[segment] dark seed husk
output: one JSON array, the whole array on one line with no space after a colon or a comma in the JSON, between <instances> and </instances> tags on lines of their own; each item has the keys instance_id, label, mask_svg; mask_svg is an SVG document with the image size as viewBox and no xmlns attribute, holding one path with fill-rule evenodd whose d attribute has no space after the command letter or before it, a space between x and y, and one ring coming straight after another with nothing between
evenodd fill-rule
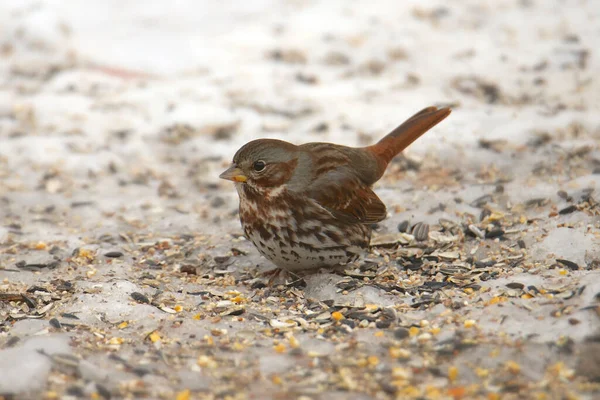
<instances>
[{"instance_id":1,"label":"dark seed husk","mask_svg":"<svg viewBox=\"0 0 600 400\"><path fill-rule=\"evenodd\" d=\"M540 293L539 289L535 286L533 285L529 285L528 287L527 285L527 290L528 290L536 294L540 294Z\"/></svg>"},{"instance_id":2,"label":"dark seed husk","mask_svg":"<svg viewBox=\"0 0 600 400\"><path fill-rule=\"evenodd\" d=\"M410 334L408 329L404 327L399 327L401 328L397 328L394 332L394 337L397 339L403 339L407 338Z\"/></svg>"},{"instance_id":3,"label":"dark seed husk","mask_svg":"<svg viewBox=\"0 0 600 400\"><path fill-rule=\"evenodd\" d=\"M578 209L576 205L571 205L559 210L558 214L559 213L561 215L569 214L574 212L577 211L578 211Z\"/></svg>"},{"instance_id":4,"label":"dark seed husk","mask_svg":"<svg viewBox=\"0 0 600 400\"><path fill-rule=\"evenodd\" d=\"M215 255L214 260L217 264L224 264L231 258L228 256L216 256Z\"/></svg>"},{"instance_id":5,"label":"dark seed husk","mask_svg":"<svg viewBox=\"0 0 600 400\"><path fill-rule=\"evenodd\" d=\"M485 261L487 262L480 261L476 261L474 264L475 268L486 268L491 267L497 263L494 261Z\"/></svg>"},{"instance_id":6,"label":"dark seed husk","mask_svg":"<svg viewBox=\"0 0 600 400\"><path fill-rule=\"evenodd\" d=\"M182 265L180 268L180 272L192 275L197 275L198 273L198 267L197 267L194 265Z\"/></svg>"},{"instance_id":7,"label":"dark seed husk","mask_svg":"<svg viewBox=\"0 0 600 400\"><path fill-rule=\"evenodd\" d=\"M24 261L20 261L15 264L16 268L32 271L38 271L41 269L47 268L49 269L53 269L59 266L59 262L55 261L47 263L36 263L28 264Z\"/></svg>"},{"instance_id":8,"label":"dark seed husk","mask_svg":"<svg viewBox=\"0 0 600 400\"><path fill-rule=\"evenodd\" d=\"M266 287L267 285L262 281L256 281L251 285L251 289L261 289Z\"/></svg>"},{"instance_id":9,"label":"dark seed husk","mask_svg":"<svg viewBox=\"0 0 600 400\"><path fill-rule=\"evenodd\" d=\"M376 322L376 327L380 329L386 329L390 327L392 321L390 320L381 320Z\"/></svg>"},{"instance_id":10,"label":"dark seed husk","mask_svg":"<svg viewBox=\"0 0 600 400\"><path fill-rule=\"evenodd\" d=\"M141 293L137 292L132 292L131 295L132 299L141 304L150 304L150 301L148 297Z\"/></svg>"},{"instance_id":11,"label":"dark seed husk","mask_svg":"<svg viewBox=\"0 0 600 400\"><path fill-rule=\"evenodd\" d=\"M22 300L26 303L29 308L33 308L32 309L36 307L36 303L35 300L24 295L22 295Z\"/></svg>"},{"instance_id":12,"label":"dark seed husk","mask_svg":"<svg viewBox=\"0 0 600 400\"><path fill-rule=\"evenodd\" d=\"M151 373L151 370L146 367L140 366L136 366L131 369L131 372L140 377L142 377Z\"/></svg>"},{"instance_id":13,"label":"dark seed husk","mask_svg":"<svg viewBox=\"0 0 600 400\"><path fill-rule=\"evenodd\" d=\"M525 202L525 206L528 208L535 207L539 207L544 205L548 203L548 199L544 198L533 198L535 199L531 199Z\"/></svg>"},{"instance_id":14,"label":"dark seed husk","mask_svg":"<svg viewBox=\"0 0 600 400\"><path fill-rule=\"evenodd\" d=\"M491 230L486 232L485 235L486 238L489 239L500 237L504 235L504 230L499 228L494 228Z\"/></svg>"},{"instance_id":15,"label":"dark seed husk","mask_svg":"<svg viewBox=\"0 0 600 400\"><path fill-rule=\"evenodd\" d=\"M59 329L63 328L59 320L55 318L53 318L49 320L49 324L53 327Z\"/></svg>"},{"instance_id":16,"label":"dark seed husk","mask_svg":"<svg viewBox=\"0 0 600 400\"><path fill-rule=\"evenodd\" d=\"M423 284L423 285L419 287L419 289L423 288L423 290L433 291L442 289L450 284L451 283L446 281L444 282L428 281Z\"/></svg>"},{"instance_id":17,"label":"dark seed husk","mask_svg":"<svg viewBox=\"0 0 600 400\"><path fill-rule=\"evenodd\" d=\"M493 200L493 198L491 195L487 194L476 199L471 202L471 206L478 208L480 208L487 204L489 202Z\"/></svg>"},{"instance_id":18,"label":"dark seed husk","mask_svg":"<svg viewBox=\"0 0 600 400\"><path fill-rule=\"evenodd\" d=\"M480 214L480 221L482 221L486 218L491 215L491 211L488 209L486 208L482 210Z\"/></svg>"},{"instance_id":19,"label":"dark seed husk","mask_svg":"<svg viewBox=\"0 0 600 400\"><path fill-rule=\"evenodd\" d=\"M506 288L507 287L511 289L519 289L519 290L524 288L525 286L524 284L517 282L512 282L507 284L506 283Z\"/></svg>"},{"instance_id":20,"label":"dark seed husk","mask_svg":"<svg viewBox=\"0 0 600 400\"><path fill-rule=\"evenodd\" d=\"M406 233L408 230L410 224L408 220L405 220L399 223L397 228L399 232L404 233Z\"/></svg>"},{"instance_id":21,"label":"dark seed husk","mask_svg":"<svg viewBox=\"0 0 600 400\"><path fill-rule=\"evenodd\" d=\"M425 223L417 223L412 229L412 233L416 240L419 241L425 241L428 239L429 235L429 225Z\"/></svg>"},{"instance_id":22,"label":"dark seed husk","mask_svg":"<svg viewBox=\"0 0 600 400\"><path fill-rule=\"evenodd\" d=\"M524 240L520 239L517 242L517 243L519 247L519 248L524 249L526 248L526 244Z\"/></svg>"},{"instance_id":23,"label":"dark seed husk","mask_svg":"<svg viewBox=\"0 0 600 400\"><path fill-rule=\"evenodd\" d=\"M557 262L565 266L571 270L579 270L579 265L574 262L568 260L562 259L556 259Z\"/></svg>"},{"instance_id":24,"label":"dark seed husk","mask_svg":"<svg viewBox=\"0 0 600 400\"><path fill-rule=\"evenodd\" d=\"M118 251L111 251L106 253L105 252L104 256L110 258L118 258L123 256L124 255L122 252Z\"/></svg>"},{"instance_id":25,"label":"dark seed husk","mask_svg":"<svg viewBox=\"0 0 600 400\"><path fill-rule=\"evenodd\" d=\"M110 400L112 396L110 390L108 389L104 386L98 383L96 383L96 387L98 394L106 400Z\"/></svg>"}]
</instances>

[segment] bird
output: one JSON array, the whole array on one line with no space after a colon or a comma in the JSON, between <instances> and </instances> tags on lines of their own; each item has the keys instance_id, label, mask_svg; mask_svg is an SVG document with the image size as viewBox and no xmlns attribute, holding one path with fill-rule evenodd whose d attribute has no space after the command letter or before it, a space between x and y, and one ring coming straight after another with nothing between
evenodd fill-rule
<instances>
[{"instance_id":1,"label":"bird","mask_svg":"<svg viewBox=\"0 0 600 400\"><path fill-rule=\"evenodd\" d=\"M231 166L219 175L221 179L233 181L239 197L239 216L244 234L253 244L261 254L275 265L275 271L285 270L294 274L344 265L356 261L369 247L373 225L387 217L387 208L371 188L382 176L392 159L422 135L447 117L452 111L448 107L438 108L432 106L419 111L376 143L365 147L351 147L330 143L316 142L299 145L276 139L259 139L248 142L235 153Z\"/></svg>"}]
</instances>

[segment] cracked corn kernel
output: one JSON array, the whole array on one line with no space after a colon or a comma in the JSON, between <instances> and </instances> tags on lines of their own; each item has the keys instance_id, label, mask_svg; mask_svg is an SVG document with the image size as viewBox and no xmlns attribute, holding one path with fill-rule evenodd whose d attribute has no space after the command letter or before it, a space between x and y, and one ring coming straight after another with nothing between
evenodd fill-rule
<instances>
[{"instance_id":1,"label":"cracked corn kernel","mask_svg":"<svg viewBox=\"0 0 600 400\"><path fill-rule=\"evenodd\" d=\"M128 322L126 321L121 322L118 326L117 325L118 329L123 329L127 327L128 326Z\"/></svg>"},{"instance_id":2,"label":"cracked corn kernel","mask_svg":"<svg viewBox=\"0 0 600 400\"><path fill-rule=\"evenodd\" d=\"M119 337L112 337L108 342L108 344L113 345L121 345L124 341L124 339Z\"/></svg>"},{"instance_id":3,"label":"cracked corn kernel","mask_svg":"<svg viewBox=\"0 0 600 400\"><path fill-rule=\"evenodd\" d=\"M412 337L416 336L419 332L420 331L418 327L412 326L413 327L409 328L409 335Z\"/></svg>"},{"instance_id":4,"label":"cracked corn kernel","mask_svg":"<svg viewBox=\"0 0 600 400\"><path fill-rule=\"evenodd\" d=\"M507 361L505 364L505 366L506 370L515 375L520 373L520 370L521 368L519 364L513 361Z\"/></svg>"},{"instance_id":5,"label":"cracked corn kernel","mask_svg":"<svg viewBox=\"0 0 600 400\"><path fill-rule=\"evenodd\" d=\"M298 348L300 345L299 341L293 336L290 336L289 339L289 344L291 348Z\"/></svg>"},{"instance_id":6,"label":"cracked corn kernel","mask_svg":"<svg viewBox=\"0 0 600 400\"><path fill-rule=\"evenodd\" d=\"M200 355L197 360L197 365L201 367L210 368L215 368L217 367L217 363L215 360L208 356L204 355Z\"/></svg>"},{"instance_id":7,"label":"cracked corn kernel","mask_svg":"<svg viewBox=\"0 0 600 400\"><path fill-rule=\"evenodd\" d=\"M175 311L177 312L181 312L183 309L184 308L180 305L176 305L174 308Z\"/></svg>"},{"instance_id":8,"label":"cracked corn kernel","mask_svg":"<svg viewBox=\"0 0 600 400\"><path fill-rule=\"evenodd\" d=\"M339 321L343 319L344 317L342 313L338 311L336 311L331 314L332 318L336 321Z\"/></svg>"},{"instance_id":9,"label":"cracked corn kernel","mask_svg":"<svg viewBox=\"0 0 600 400\"><path fill-rule=\"evenodd\" d=\"M198 320L202 319L202 315L199 313L197 314L196 314L192 317L194 320Z\"/></svg>"},{"instance_id":10,"label":"cracked corn kernel","mask_svg":"<svg viewBox=\"0 0 600 400\"><path fill-rule=\"evenodd\" d=\"M379 364L379 358L377 356L371 355L373 356L369 356L367 359L368 364L372 366L375 366Z\"/></svg>"},{"instance_id":11,"label":"cracked corn kernel","mask_svg":"<svg viewBox=\"0 0 600 400\"><path fill-rule=\"evenodd\" d=\"M394 358L395 359L406 359L410 358L411 354L408 350L400 348L392 347L391 346L388 350L390 357Z\"/></svg>"},{"instance_id":12,"label":"cracked corn kernel","mask_svg":"<svg viewBox=\"0 0 600 400\"><path fill-rule=\"evenodd\" d=\"M560 275L564 276L568 274L568 271L565 269L561 269L558 271Z\"/></svg>"},{"instance_id":13,"label":"cracked corn kernel","mask_svg":"<svg viewBox=\"0 0 600 400\"><path fill-rule=\"evenodd\" d=\"M464 327L466 328L470 328L475 326L477 321L469 319L464 321Z\"/></svg>"},{"instance_id":14,"label":"cracked corn kernel","mask_svg":"<svg viewBox=\"0 0 600 400\"><path fill-rule=\"evenodd\" d=\"M284 344L280 343L274 346L274 350L278 353L284 353L286 350L286 346Z\"/></svg>"},{"instance_id":15,"label":"cracked corn kernel","mask_svg":"<svg viewBox=\"0 0 600 400\"><path fill-rule=\"evenodd\" d=\"M155 331L148 335L148 337L152 343L157 342L160 340L160 334L157 332Z\"/></svg>"},{"instance_id":16,"label":"cracked corn kernel","mask_svg":"<svg viewBox=\"0 0 600 400\"><path fill-rule=\"evenodd\" d=\"M245 302L247 300L242 296L239 295L231 299L232 302L238 304Z\"/></svg>"},{"instance_id":17,"label":"cracked corn kernel","mask_svg":"<svg viewBox=\"0 0 600 400\"><path fill-rule=\"evenodd\" d=\"M273 375L271 379L273 383L277 385L281 385L283 382L282 378L278 375Z\"/></svg>"},{"instance_id":18,"label":"cracked corn kernel","mask_svg":"<svg viewBox=\"0 0 600 400\"><path fill-rule=\"evenodd\" d=\"M392 368L392 377L395 378L399 378L404 379L406 380L411 378L412 376L412 372L410 369L402 367L396 367Z\"/></svg>"},{"instance_id":19,"label":"cracked corn kernel","mask_svg":"<svg viewBox=\"0 0 600 400\"><path fill-rule=\"evenodd\" d=\"M162 339L160 335L157 331L153 331L148 337L152 342L156 342Z\"/></svg>"},{"instance_id":20,"label":"cracked corn kernel","mask_svg":"<svg viewBox=\"0 0 600 400\"><path fill-rule=\"evenodd\" d=\"M487 303L487 305L491 305L496 304L502 302L504 302L508 300L506 297L502 296L498 296L491 298Z\"/></svg>"},{"instance_id":21,"label":"cracked corn kernel","mask_svg":"<svg viewBox=\"0 0 600 400\"><path fill-rule=\"evenodd\" d=\"M428 333L422 333L424 334L420 334L417 338L418 341L422 343L429 341L432 339L432 335Z\"/></svg>"},{"instance_id":22,"label":"cracked corn kernel","mask_svg":"<svg viewBox=\"0 0 600 400\"><path fill-rule=\"evenodd\" d=\"M484 368L478 367L475 370L476 375L481 378L485 378L489 376L489 370Z\"/></svg>"},{"instance_id":23,"label":"cracked corn kernel","mask_svg":"<svg viewBox=\"0 0 600 400\"><path fill-rule=\"evenodd\" d=\"M232 346L231 345L232 350L236 351L240 351L244 350L244 345L242 343L238 342L234 342Z\"/></svg>"},{"instance_id":24,"label":"cracked corn kernel","mask_svg":"<svg viewBox=\"0 0 600 400\"><path fill-rule=\"evenodd\" d=\"M35 246L35 250L43 250L47 249L47 244L43 242L38 242Z\"/></svg>"},{"instance_id":25,"label":"cracked corn kernel","mask_svg":"<svg viewBox=\"0 0 600 400\"><path fill-rule=\"evenodd\" d=\"M451 366L448 370L448 379L452 382L453 382L457 379L459 372L458 368L455 366Z\"/></svg>"},{"instance_id":26,"label":"cracked corn kernel","mask_svg":"<svg viewBox=\"0 0 600 400\"><path fill-rule=\"evenodd\" d=\"M176 400L189 400L190 398L190 390L188 389L181 391L176 394Z\"/></svg>"},{"instance_id":27,"label":"cracked corn kernel","mask_svg":"<svg viewBox=\"0 0 600 400\"><path fill-rule=\"evenodd\" d=\"M569 379L573 377L574 376L574 372L573 370L568 368L564 363L559 361L549 366L546 371L547 372L552 375L557 377Z\"/></svg>"},{"instance_id":28,"label":"cracked corn kernel","mask_svg":"<svg viewBox=\"0 0 600 400\"><path fill-rule=\"evenodd\" d=\"M495 393L491 392L493 393L488 393L488 397L487 395L488 400L500 400L500 395L497 393Z\"/></svg>"}]
</instances>

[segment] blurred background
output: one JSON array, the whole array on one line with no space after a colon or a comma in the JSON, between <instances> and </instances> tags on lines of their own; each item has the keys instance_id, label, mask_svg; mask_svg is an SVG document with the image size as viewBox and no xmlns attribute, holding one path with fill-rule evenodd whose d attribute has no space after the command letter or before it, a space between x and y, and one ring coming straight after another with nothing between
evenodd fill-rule
<instances>
[{"instance_id":1,"label":"blurred background","mask_svg":"<svg viewBox=\"0 0 600 400\"><path fill-rule=\"evenodd\" d=\"M526 201L533 196L555 195L557 186L593 171L600 163L596 150L600 124L600 62L594 46L600 34L600 9L594 1L577 0L411 1L243 1L151 0L147 1L4 0L0 4L0 190L19 199L5 208L19 215L23 203L41 208L39 192L55 205L97 198L101 207L82 207L77 214L109 231L124 223L117 218L103 218L102 214L124 209L130 219L158 223L157 227L203 231L207 221L221 220L231 231L240 229L236 218L214 216L217 207L235 211L236 195L231 185L216 178L242 144L260 137L275 137L293 142L328 141L349 145L372 144L419 109L431 105L452 105L452 116L414 143L379 185L383 200L394 210L412 210L412 215L434 223L439 216L427 214L429 201L451 202L456 192L437 192L434 200L428 194L400 195L418 184L433 189L458 183L464 177L472 184L463 187L472 198L486 193L482 183L506 182L513 202ZM570 149L584 148L582 167L558 170ZM521 191L523 183L517 177L536 184L535 190ZM466 205L456 204L457 210L472 212ZM405 171L409 180L397 176L397 171ZM552 140L567 140L561 148ZM533 182L523 171L534 174Z\"/></svg>"},{"instance_id":2,"label":"blurred background","mask_svg":"<svg viewBox=\"0 0 600 400\"><path fill-rule=\"evenodd\" d=\"M225 1L203 0L0 0L0 295L0 349L0 395L37 391L31 398L58 398L65 394L188 399L192 390L222 398L248 390L257 398L285 398L290 386L313 399L347 399L349 391L365 392L356 399L412 394L433 399L430 385L445 398L466 398L476 394L489 398L540 398L549 392L568 399L578 387L572 370L599 381L598 339L583 340L597 331L597 294L600 290L597 203L592 195L600 183L600 57L600 4L598 0L351 0ZM217 179L241 144L263 136L295 142L328 141L349 145L372 144L418 110L431 105L452 105L454 112L397 158L375 189L390 213L376 228L379 243L398 244L398 226L424 222L431 225L429 246L443 246L414 269L397 260L404 247L371 252L374 286L366 275L314 275L302 287L269 288L260 282L259 271L272 268L242 236L233 184ZM73 353L78 373L63 373L39 348L47 353ZM359 310L355 322L332 320L328 301L342 311ZM306 329L291 322L311 309L323 320ZM423 242L406 251L422 252ZM362 311L379 315L360 320ZM21 346L32 334L37 342Z\"/></svg>"},{"instance_id":3,"label":"blurred background","mask_svg":"<svg viewBox=\"0 0 600 400\"><path fill-rule=\"evenodd\" d=\"M84 144L102 152L98 146L115 132L128 132L130 149L148 146L148 140L163 139L170 134L163 131L179 124L189 125L185 144L191 158L217 154L230 157L233 149L257 136L278 136L292 141L327 140L350 144L373 141L419 108L436 103L454 104L460 110L438 130L427 135L414 146L416 152L444 140L467 145L477 138L520 140L525 132L545 129L559 119L564 123L583 112L597 124L600 88L593 75L599 71L599 61L592 48L599 34L599 8L590 0L416 1L237 1L151 0L147 1L7 0L0 3L0 35L2 86L0 93L1 136L17 130L45 138L28 154L39 161L62 149L60 143L48 140L74 131L85 137ZM93 168L95 163L81 156L67 165ZM33 118L35 130L27 129L25 114ZM114 156L131 154L124 149L110 149ZM156 149L148 148L142 152L151 155Z\"/></svg>"}]
</instances>

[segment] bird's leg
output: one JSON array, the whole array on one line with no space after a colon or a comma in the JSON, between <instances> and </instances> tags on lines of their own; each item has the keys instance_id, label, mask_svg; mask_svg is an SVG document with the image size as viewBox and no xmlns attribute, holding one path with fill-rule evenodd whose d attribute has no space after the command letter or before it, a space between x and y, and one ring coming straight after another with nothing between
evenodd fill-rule
<instances>
[{"instance_id":1,"label":"bird's leg","mask_svg":"<svg viewBox=\"0 0 600 400\"><path fill-rule=\"evenodd\" d=\"M269 277L268 281L267 282L267 286L271 287L275 281L280 275L284 270L281 268L277 268L270 270L260 273L260 276L265 278Z\"/></svg>"},{"instance_id":2,"label":"bird's leg","mask_svg":"<svg viewBox=\"0 0 600 400\"><path fill-rule=\"evenodd\" d=\"M303 278L302 277L290 271L280 268L274 268L276 269L266 271L261 273L260 276L265 277L269 277L267 284L268 286L272 286L278 277L280 277L282 273L287 274L294 280L289 283L286 280L286 285L292 285L296 282Z\"/></svg>"}]
</instances>

